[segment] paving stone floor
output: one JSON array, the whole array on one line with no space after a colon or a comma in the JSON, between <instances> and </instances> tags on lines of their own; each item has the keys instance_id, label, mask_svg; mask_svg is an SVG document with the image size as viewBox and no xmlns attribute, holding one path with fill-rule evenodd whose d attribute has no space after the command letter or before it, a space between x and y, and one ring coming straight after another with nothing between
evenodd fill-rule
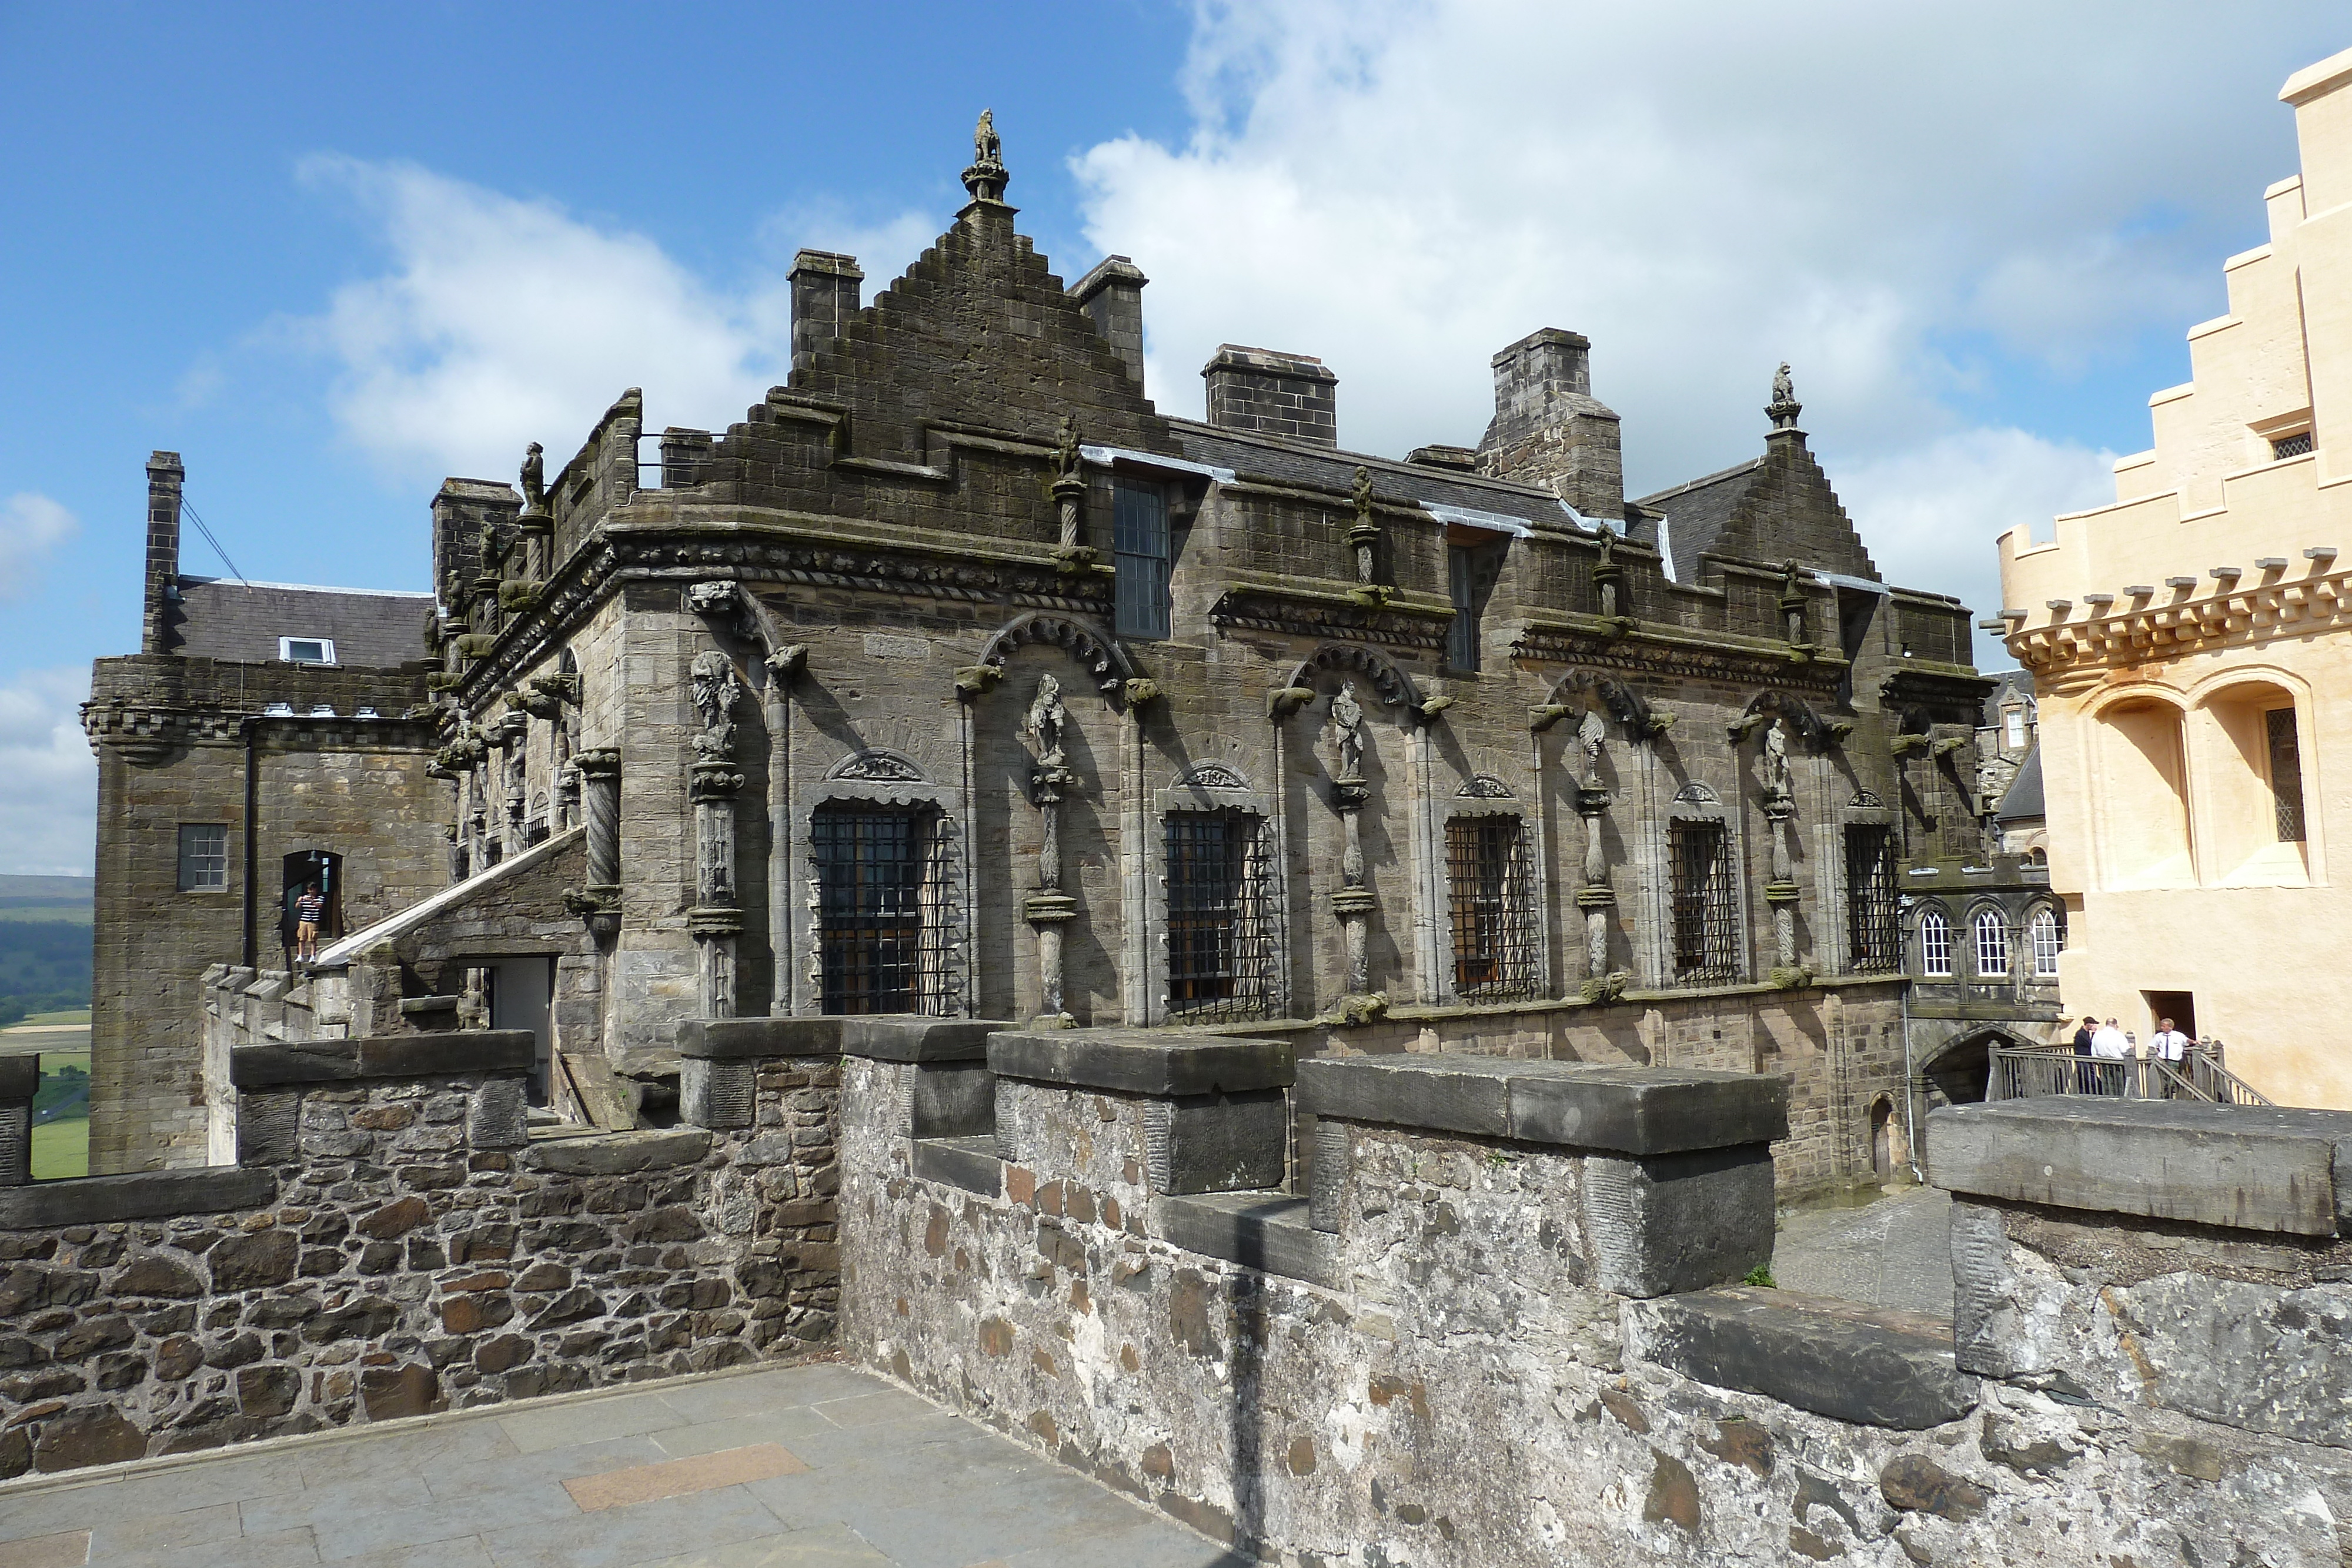
<instances>
[{"instance_id":1,"label":"paving stone floor","mask_svg":"<svg viewBox=\"0 0 2352 1568\"><path fill-rule=\"evenodd\" d=\"M327 1563L359 1568L882 1568L1225 1567L1244 1562L1152 1511L877 1378L834 1363L676 1380L438 1416L368 1432L299 1439L116 1468L89 1479L32 1477L0 1486L0 1568L261 1568Z\"/></svg>"},{"instance_id":2,"label":"paving stone floor","mask_svg":"<svg viewBox=\"0 0 2352 1568\"><path fill-rule=\"evenodd\" d=\"M1773 1263L1774 1281L1781 1288L1950 1318L1953 1289L1949 1249L1950 1195L1934 1187L1912 1187L1860 1207L1804 1209L1783 1216L1779 1225Z\"/></svg>"}]
</instances>

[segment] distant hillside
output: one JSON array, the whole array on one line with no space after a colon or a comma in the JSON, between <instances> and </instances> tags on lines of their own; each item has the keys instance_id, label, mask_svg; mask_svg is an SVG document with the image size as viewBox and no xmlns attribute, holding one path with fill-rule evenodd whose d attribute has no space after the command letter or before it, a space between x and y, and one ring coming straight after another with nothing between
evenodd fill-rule
<instances>
[{"instance_id":1,"label":"distant hillside","mask_svg":"<svg viewBox=\"0 0 2352 1568\"><path fill-rule=\"evenodd\" d=\"M0 1028L32 1013L89 1006L91 993L92 879L80 877L0 875Z\"/></svg>"},{"instance_id":2,"label":"distant hillside","mask_svg":"<svg viewBox=\"0 0 2352 1568\"><path fill-rule=\"evenodd\" d=\"M92 878L83 877L0 874L0 922L25 921L69 921L86 925L90 924L94 884Z\"/></svg>"}]
</instances>

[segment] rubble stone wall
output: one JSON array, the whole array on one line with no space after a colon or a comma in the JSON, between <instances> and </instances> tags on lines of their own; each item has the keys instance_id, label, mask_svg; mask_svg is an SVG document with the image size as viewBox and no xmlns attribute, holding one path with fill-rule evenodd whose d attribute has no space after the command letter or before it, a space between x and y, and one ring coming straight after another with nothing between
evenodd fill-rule
<instances>
[{"instance_id":1,"label":"rubble stone wall","mask_svg":"<svg viewBox=\"0 0 2352 1568\"><path fill-rule=\"evenodd\" d=\"M65 1469L811 1353L832 1343L837 1296L833 1109L838 1071L825 1058L760 1061L749 1124L724 1132L690 1127L526 1143L523 1112L530 1036L480 1031L240 1051L239 1166L48 1183L0 1193L0 1475Z\"/></svg>"},{"instance_id":2,"label":"rubble stone wall","mask_svg":"<svg viewBox=\"0 0 2352 1568\"><path fill-rule=\"evenodd\" d=\"M1607 1287L1593 1198L1611 1165L1592 1150L1348 1121L1344 1176L1317 1181L1318 1231L1262 1193L1190 1197L1153 1188L1148 1093L1000 1079L993 1143L905 1137L918 1064L851 1060L844 1088L844 1345L862 1361L1240 1549L1285 1564L1768 1563L2180 1565L2234 1562L2339 1566L2351 1553L2352 1463L2345 1391L2352 1294L2339 1241L2120 1215L2053 1211L1975 1193L1961 1207L1961 1354L1939 1322L1737 1285L1643 1297ZM1420 1098L1438 1120L1458 1113L1460 1085L1435 1082ZM1659 1246L1707 1223L1656 1209Z\"/></svg>"}]
</instances>

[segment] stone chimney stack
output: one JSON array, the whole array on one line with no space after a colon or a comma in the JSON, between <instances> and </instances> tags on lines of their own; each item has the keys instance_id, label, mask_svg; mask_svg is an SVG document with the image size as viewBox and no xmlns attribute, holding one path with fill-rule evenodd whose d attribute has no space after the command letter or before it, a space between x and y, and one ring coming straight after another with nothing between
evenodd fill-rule
<instances>
[{"instance_id":1,"label":"stone chimney stack","mask_svg":"<svg viewBox=\"0 0 2352 1568\"><path fill-rule=\"evenodd\" d=\"M793 370L805 369L818 351L837 338L850 319L859 308L863 273L852 256L806 249L799 250L788 277L791 292Z\"/></svg>"},{"instance_id":2,"label":"stone chimney stack","mask_svg":"<svg viewBox=\"0 0 2352 1568\"><path fill-rule=\"evenodd\" d=\"M149 654L171 653L175 643L184 468L178 453L155 450L147 464L149 498L142 652Z\"/></svg>"},{"instance_id":3,"label":"stone chimney stack","mask_svg":"<svg viewBox=\"0 0 2352 1568\"><path fill-rule=\"evenodd\" d=\"M1478 466L1486 475L1548 487L1584 517L1622 524L1624 503L1619 416L1591 395L1590 340L1580 334L1546 328L1493 356L1496 411L1478 447Z\"/></svg>"},{"instance_id":4,"label":"stone chimney stack","mask_svg":"<svg viewBox=\"0 0 2352 1568\"><path fill-rule=\"evenodd\" d=\"M1228 344L1221 346L1202 373L1207 382L1207 423L1224 428L1276 435L1322 446L1337 446L1336 376L1316 358Z\"/></svg>"},{"instance_id":5,"label":"stone chimney stack","mask_svg":"<svg viewBox=\"0 0 2352 1568\"><path fill-rule=\"evenodd\" d=\"M1128 368L1139 391L1145 386L1140 294L1149 280L1127 256L1110 256L1096 266L1069 291L1073 299L1089 317L1099 332Z\"/></svg>"}]
</instances>

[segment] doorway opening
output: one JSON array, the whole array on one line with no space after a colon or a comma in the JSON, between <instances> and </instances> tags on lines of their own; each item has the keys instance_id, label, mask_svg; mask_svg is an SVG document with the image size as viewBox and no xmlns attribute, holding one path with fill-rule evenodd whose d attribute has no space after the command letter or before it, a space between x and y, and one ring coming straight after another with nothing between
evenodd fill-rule
<instances>
[{"instance_id":1,"label":"doorway opening","mask_svg":"<svg viewBox=\"0 0 2352 1568\"><path fill-rule=\"evenodd\" d=\"M2200 1038L2196 1017L2193 992L2145 990L2141 993L2148 1010L2147 1026L2148 1037L2152 1037L2161 1019L2170 1018L2179 1031L2192 1040Z\"/></svg>"},{"instance_id":2,"label":"doorway opening","mask_svg":"<svg viewBox=\"0 0 2352 1568\"><path fill-rule=\"evenodd\" d=\"M1890 1099L1881 1095L1871 1109L1871 1145L1873 1172L1883 1181L1891 1179L1895 1172L1896 1161L1894 1108Z\"/></svg>"},{"instance_id":3,"label":"doorway opening","mask_svg":"<svg viewBox=\"0 0 2352 1568\"><path fill-rule=\"evenodd\" d=\"M306 888L315 885L325 900L317 935L321 946L346 935L341 907L342 856L324 850L307 850L283 856L279 936L287 968L291 968L297 932L297 902Z\"/></svg>"},{"instance_id":4,"label":"doorway opening","mask_svg":"<svg viewBox=\"0 0 2352 1568\"><path fill-rule=\"evenodd\" d=\"M557 959L552 955L526 955L483 961L481 968L491 1030L529 1030L534 1037L533 1062L527 1094L531 1104L543 1106L549 1103L551 1070L551 1008Z\"/></svg>"}]
</instances>

